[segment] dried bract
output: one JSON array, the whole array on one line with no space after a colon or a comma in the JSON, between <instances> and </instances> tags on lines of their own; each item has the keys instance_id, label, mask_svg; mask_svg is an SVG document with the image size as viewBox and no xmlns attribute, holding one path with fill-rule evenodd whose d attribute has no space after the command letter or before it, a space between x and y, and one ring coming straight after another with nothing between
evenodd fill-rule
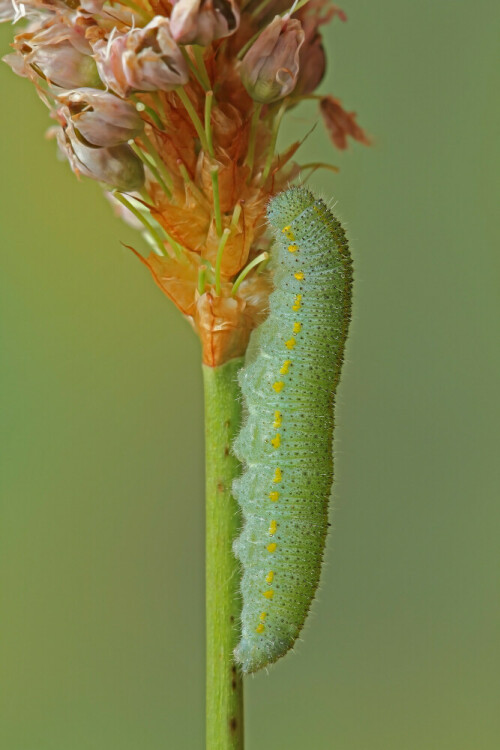
<instances>
[{"instance_id":1,"label":"dried bract","mask_svg":"<svg viewBox=\"0 0 500 750\"><path fill-rule=\"evenodd\" d=\"M294 95L305 96L314 92L321 82L324 76L326 68L326 56L321 37L315 24L307 19L303 24L305 37L304 42L300 49L299 56L299 72L296 85L294 91Z\"/></svg>"},{"instance_id":2,"label":"dried bract","mask_svg":"<svg viewBox=\"0 0 500 750\"><path fill-rule=\"evenodd\" d=\"M348 136L359 142L370 145L370 139L363 129L356 122L356 113L346 111L339 100L331 96L326 96L321 99L320 107L322 115L332 141L337 148L343 150L348 147Z\"/></svg>"}]
</instances>

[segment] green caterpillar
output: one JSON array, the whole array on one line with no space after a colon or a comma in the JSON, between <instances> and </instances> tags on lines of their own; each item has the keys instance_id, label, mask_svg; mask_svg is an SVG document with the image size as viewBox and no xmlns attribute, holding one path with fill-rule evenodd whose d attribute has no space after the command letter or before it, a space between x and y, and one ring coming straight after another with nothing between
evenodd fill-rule
<instances>
[{"instance_id":1,"label":"green caterpillar","mask_svg":"<svg viewBox=\"0 0 500 750\"><path fill-rule=\"evenodd\" d=\"M352 263L343 229L322 201L302 187L294 187L272 199L268 208L268 220L275 238L271 262L276 290L271 294L269 317L253 334L246 362L239 375L246 413L246 420L234 444L234 452L244 466L243 475L234 482L234 494L241 507L244 520L243 531L234 544L235 553L242 563L242 637L234 653L244 672L253 672L275 661L292 647L303 625L318 584L328 524L328 504L333 478L333 457L334 397L340 374L351 309Z\"/></svg>"}]
</instances>

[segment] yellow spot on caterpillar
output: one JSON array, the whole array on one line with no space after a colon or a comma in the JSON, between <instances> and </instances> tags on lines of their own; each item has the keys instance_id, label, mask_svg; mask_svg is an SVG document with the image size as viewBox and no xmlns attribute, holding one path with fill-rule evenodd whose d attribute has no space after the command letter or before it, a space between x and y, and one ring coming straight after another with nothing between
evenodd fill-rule
<instances>
[{"instance_id":1,"label":"yellow spot on caterpillar","mask_svg":"<svg viewBox=\"0 0 500 750\"><path fill-rule=\"evenodd\" d=\"M302 326L300 322L295 322L293 325L293 333L295 334L300 332Z\"/></svg>"},{"instance_id":2,"label":"yellow spot on caterpillar","mask_svg":"<svg viewBox=\"0 0 500 750\"><path fill-rule=\"evenodd\" d=\"M292 226L288 225L282 229L282 233L291 241L293 242L295 239L293 232L291 231L291 227Z\"/></svg>"},{"instance_id":3,"label":"yellow spot on caterpillar","mask_svg":"<svg viewBox=\"0 0 500 750\"><path fill-rule=\"evenodd\" d=\"M299 272L294 273L295 280L296 279L300 281L304 279L304 274L301 270L300 272Z\"/></svg>"},{"instance_id":4,"label":"yellow spot on caterpillar","mask_svg":"<svg viewBox=\"0 0 500 750\"><path fill-rule=\"evenodd\" d=\"M275 491L271 491L268 496L271 500L273 502L277 502L279 497L279 492Z\"/></svg>"},{"instance_id":5,"label":"yellow spot on caterpillar","mask_svg":"<svg viewBox=\"0 0 500 750\"><path fill-rule=\"evenodd\" d=\"M291 365L291 360L286 360L280 369L280 374L287 374L289 369L290 363Z\"/></svg>"},{"instance_id":6,"label":"yellow spot on caterpillar","mask_svg":"<svg viewBox=\"0 0 500 750\"><path fill-rule=\"evenodd\" d=\"M273 425L276 429L281 426L282 420L282 416L280 411L275 411L274 416L274 421Z\"/></svg>"},{"instance_id":7,"label":"yellow spot on caterpillar","mask_svg":"<svg viewBox=\"0 0 500 750\"><path fill-rule=\"evenodd\" d=\"M274 553L277 547L277 543L273 542L268 545L267 544L267 549L270 553Z\"/></svg>"},{"instance_id":8,"label":"yellow spot on caterpillar","mask_svg":"<svg viewBox=\"0 0 500 750\"><path fill-rule=\"evenodd\" d=\"M291 244L288 247L288 251L292 253L297 251L298 249L297 245Z\"/></svg>"},{"instance_id":9,"label":"yellow spot on caterpillar","mask_svg":"<svg viewBox=\"0 0 500 750\"><path fill-rule=\"evenodd\" d=\"M261 634L265 629L265 627L263 623L259 623L255 629L257 633Z\"/></svg>"},{"instance_id":10,"label":"yellow spot on caterpillar","mask_svg":"<svg viewBox=\"0 0 500 750\"><path fill-rule=\"evenodd\" d=\"M276 533L277 527L277 522L274 520L270 521L269 532L270 535L274 535Z\"/></svg>"},{"instance_id":11,"label":"yellow spot on caterpillar","mask_svg":"<svg viewBox=\"0 0 500 750\"><path fill-rule=\"evenodd\" d=\"M268 584L271 584L274 578L274 572L270 570L265 579Z\"/></svg>"},{"instance_id":12,"label":"yellow spot on caterpillar","mask_svg":"<svg viewBox=\"0 0 500 750\"><path fill-rule=\"evenodd\" d=\"M282 472L280 468L278 466L275 470L275 475L274 473L273 481L274 483L278 483L282 481Z\"/></svg>"},{"instance_id":13,"label":"yellow spot on caterpillar","mask_svg":"<svg viewBox=\"0 0 500 750\"><path fill-rule=\"evenodd\" d=\"M291 337L288 341L285 342L286 347L290 350L293 349L296 343L296 342L295 338Z\"/></svg>"},{"instance_id":14,"label":"yellow spot on caterpillar","mask_svg":"<svg viewBox=\"0 0 500 750\"><path fill-rule=\"evenodd\" d=\"M267 615L267 614L264 610L260 615L260 620L263 621L264 621Z\"/></svg>"},{"instance_id":15,"label":"yellow spot on caterpillar","mask_svg":"<svg viewBox=\"0 0 500 750\"><path fill-rule=\"evenodd\" d=\"M263 596L268 599L272 599L274 595L274 591L272 589L266 590L268 591L263 592Z\"/></svg>"},{"instance_id":16,"label":"yellow spot on caterpillar","mask_svg":"<svg viewBox=\"0 0 500 750\"><path fill-rule=\"evenodd\" d=\"M277 393L281 392L284 386L284 382L282 381L278 381L274 383L272 387L276 392Z\"/></svg>"},{"instance_id":17,"label":"yellow spot on caterpillar","mask_svg":"<svg viewBox=\"0 0 500 750\"><path fill-rule=\"evenodd\" d=\"M275 437L271 441L271 443L276 450L280 445L280 435L278 432Z\"/></svg>"},{"instance_id":18,"label":"yellow spot on caterpillar","mask_svg":"<svg viewBox=\"0 0 500 750\"><path fill-rule=\"evenodd\" d=\"M292 307L292 308L294 311L298 311L299 310L301 306L302 294L297 294L295 297L295 301Z\"/></svg>"}]
</instances>

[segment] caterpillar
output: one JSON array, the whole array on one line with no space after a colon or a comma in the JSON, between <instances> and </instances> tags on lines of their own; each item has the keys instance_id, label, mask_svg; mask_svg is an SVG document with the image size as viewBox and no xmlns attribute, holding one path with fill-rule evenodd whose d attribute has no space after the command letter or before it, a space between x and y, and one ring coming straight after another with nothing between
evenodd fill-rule
<instances>
[{"instance_id":1,"label":"caterpillar","mask_svg":"<svg viewBox=\"0 0 500 750\"><path fill-rule=\"evenodd\" d=\"M334 396L339 380L351 309L352 263L344 231L322 200L303 187L293 187L271 199L267 210L268 221L275 240L270 260L275 288L270 297L269 316L253 334L245 363L238 375L246 417L232 449L244 466L242 475L234 481L233 491L243 513L243 530L234 543L234 551L242 566L242 594L241 639L234 654L244 673L254 672L278 659L290 649L300 633L318 585L328 525L328 505L333 479Z\"/></svg>"}]
</instances>

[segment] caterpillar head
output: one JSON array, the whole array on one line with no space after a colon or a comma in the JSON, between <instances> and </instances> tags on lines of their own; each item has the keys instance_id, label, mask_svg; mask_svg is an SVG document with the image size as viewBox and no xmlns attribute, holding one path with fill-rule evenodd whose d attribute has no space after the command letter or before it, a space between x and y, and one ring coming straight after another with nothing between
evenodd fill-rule
<instances>
[{"instance_id":1,"label":"caterpillar head","mask_svg":"<svg viewBox=\"0 0 500 750\"><path fill-rule=\"evenodd\" d=\"M272 228L281 231L283 227L290 223L295 219L306 209L314 203L316 199L312 193L304 187L297 186L289 189L279 194L272 198L268 205L267 214L268 220Z\"/></svg>"}]
</instances>

